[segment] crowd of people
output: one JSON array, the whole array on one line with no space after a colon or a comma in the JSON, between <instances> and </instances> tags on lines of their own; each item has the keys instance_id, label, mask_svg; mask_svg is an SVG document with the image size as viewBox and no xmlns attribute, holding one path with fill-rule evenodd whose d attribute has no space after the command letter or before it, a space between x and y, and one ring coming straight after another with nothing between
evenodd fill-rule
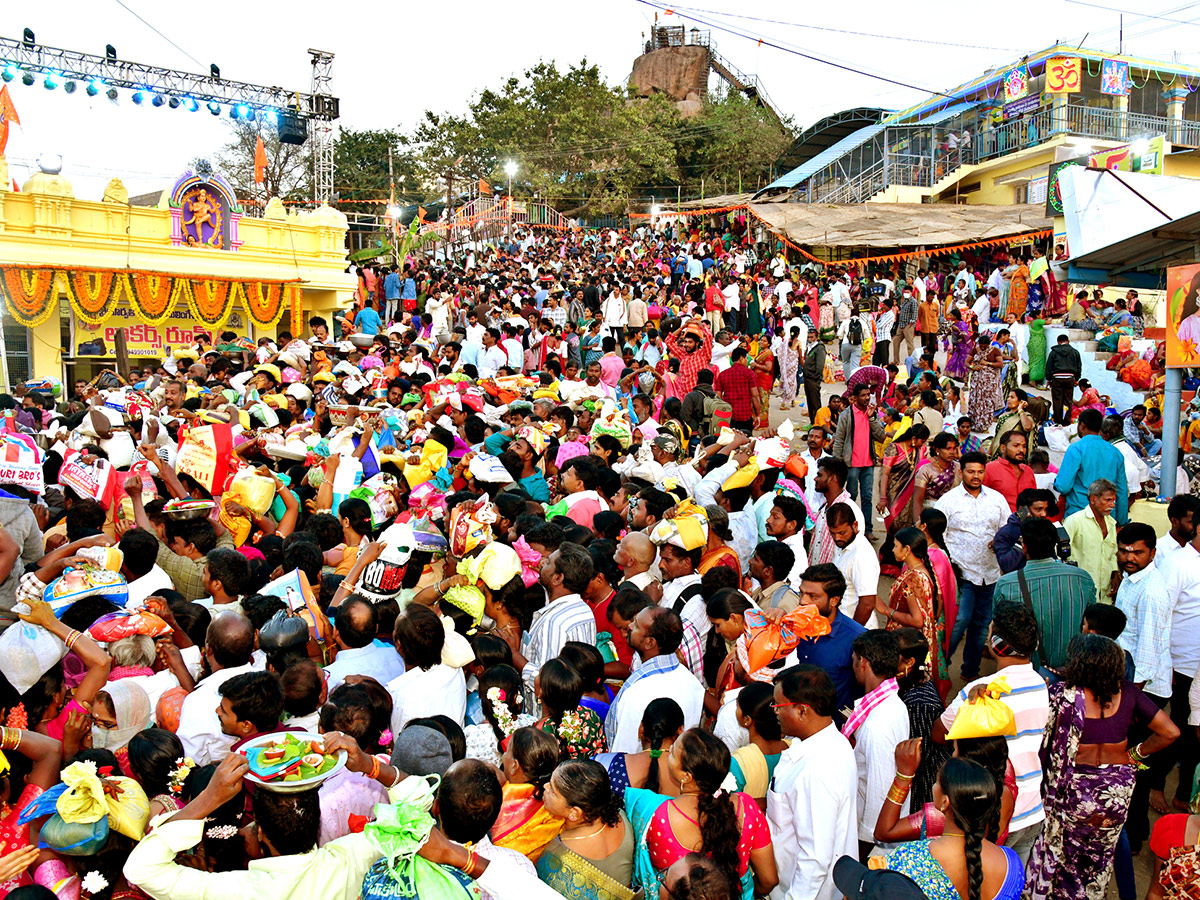
<instances>
[{"instance_id":1,"label":"crowd of people","mask_svg":"<svg viewBox=\"0 0 1200 900\"><path fill-rule=\"evenodd\" d=\"M1022 353L1013 342L1034 316L1067 314L1065 295L1041 258L995 265L996 286L967 267L902 274L798 267L754 244L737 214L695 226L579 233L516 233L498 245L363 270L351 308L307 320L308 333L257 339L223 331L125 378L108 370L59 399L49 379L0 399L7 459L41 468L0 488L0 883L16 899L467 896L585 900L830 900L841 897L1094 900L1115 874L1121 900L1137 897L1132 859L1147 846L1156 861L1150 897L1192 897L1200 882L1200 816L1190 815L1200 722L1200 498L1182 492L1168 504L1169 534L1130 519L1134 467L1159 451L1144 408L1125 420L1074 396L1080 359L1069 343ZM261 774L261 746L289 735L312 743L305 764L282 780ZM1073 421L1078 434L1055 468L1042 444L1046 427ZM1022 387L1022 359L1053 402Z\"/></svg>"}]
</instances>

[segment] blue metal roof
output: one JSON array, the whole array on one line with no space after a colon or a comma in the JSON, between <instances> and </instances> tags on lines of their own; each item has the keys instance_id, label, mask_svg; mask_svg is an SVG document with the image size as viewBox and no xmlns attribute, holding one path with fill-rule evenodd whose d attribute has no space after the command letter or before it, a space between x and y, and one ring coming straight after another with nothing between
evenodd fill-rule
<instances>
[{"instance_id":1,"label":"blue metal roof","mask_svg":"<svg viewBox=\"0 0 1200 900\"><path fill-rule=\"evenodd\" d=\"M805 163L783 175L756 193L756 197L774 189L793 189L844 155L865 143L891 125L934 125L950 119L977 105L975 101L950 106L918 122L902 123L884 121L861 128L839 141Z\"/></svg>"}]
</instances>

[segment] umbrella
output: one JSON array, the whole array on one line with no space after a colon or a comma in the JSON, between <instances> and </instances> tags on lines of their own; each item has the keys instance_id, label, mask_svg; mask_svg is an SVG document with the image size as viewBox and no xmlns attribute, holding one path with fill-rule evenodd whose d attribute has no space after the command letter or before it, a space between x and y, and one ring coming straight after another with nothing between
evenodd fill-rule
<instances>
[{"instance_id":1,"label":"umbrella","mask_svg":"<svg viewBox=\"0 0 1200 900\"><path fill-rule=\"evenodd\" d=\"M874 390L877 402L881 397L882 393L889 380L889 373L884 367L870 365L857 368L847 381L847 392L852 394L856 387L861 384L867 384Z\"/></svg>"}]
</instances>

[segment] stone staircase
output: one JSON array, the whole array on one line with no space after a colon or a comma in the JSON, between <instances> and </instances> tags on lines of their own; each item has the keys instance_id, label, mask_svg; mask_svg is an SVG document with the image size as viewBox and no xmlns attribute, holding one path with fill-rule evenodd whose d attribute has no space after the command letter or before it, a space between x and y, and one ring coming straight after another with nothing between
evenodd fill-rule
<instances>
[{"instance_id":1,"label":"stone staircase","mask_svg":"<svg viewBox=\"0 0 1200 900\"><path fill-rule=\"evenodd\" d=\"M1112 401L1112 407L1122 414L1136 405L1145 402L1147 398L1145 392L1135 390L1125 383L1118 380L1115 373L1105 367L1114 354L1098 351L1094 333L1080 329L1069 329L1058 326L1046 326L1047 352L1056 344L1059 335L1065 333L1070 337L1072 345L1079 351L1082 362L1082 375L1100 394L1109 396ZM1135 352L1140 353L1155 344L1152 339L1134 340L1132 346Z\"/></svg>"}]
</instances>

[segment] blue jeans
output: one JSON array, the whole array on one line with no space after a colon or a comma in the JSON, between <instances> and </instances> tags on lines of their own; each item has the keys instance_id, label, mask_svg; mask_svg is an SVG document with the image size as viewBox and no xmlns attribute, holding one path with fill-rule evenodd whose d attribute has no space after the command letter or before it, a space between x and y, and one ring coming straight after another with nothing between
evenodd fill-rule
<instances>
[{"instance_id":1,"label":"blue jeans","mask_svg":"<svg viewBox=\"0 0 1200 900\"><path fill-rule=\"evenodd\" d=\"M858 504L863 513L865 522L865 535L870 536L871 532L872 518L874 511L872 504L874 467L850 467L846 488L852 497Z\"/></svg>"},{"instance_id":2,"label":"blue jeans","mask_svg":"<svg viewBox=\"0 0 1200 900\"><path fill-rule=\"evenodd\" d=\"M950 644L950 652L952 656L965 633L967 639L963 654L961 673L963 678L968 681L978 677L982 651L987 630L992 618L993 600L995 585L976 585L961 579L958 584L958 609Z\"/></svg>"}]
</instances>

